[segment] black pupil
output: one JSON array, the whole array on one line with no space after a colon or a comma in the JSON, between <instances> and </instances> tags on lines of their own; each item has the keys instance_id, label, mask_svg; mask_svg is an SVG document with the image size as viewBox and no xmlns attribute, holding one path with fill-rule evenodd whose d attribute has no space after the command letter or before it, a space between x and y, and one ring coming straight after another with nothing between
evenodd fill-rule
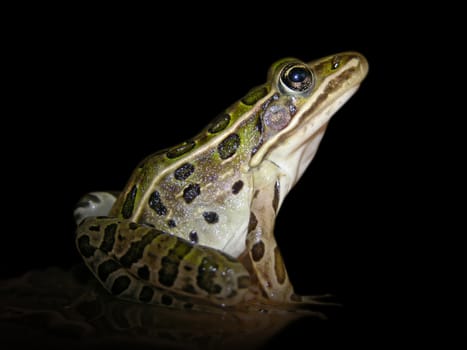
<instances>
[{"instance_id":1,"label":"black pupil","mask_svg":"<svg viewBox=\"0 0 467 350\"><path fill-rule=\"evenodd\" d=\"M290 70L288 76L290 80L291 81L297 83L303 82L306 78L308 74L307 70L301 67L295 67Z\"/></svg>"}]
</instances>

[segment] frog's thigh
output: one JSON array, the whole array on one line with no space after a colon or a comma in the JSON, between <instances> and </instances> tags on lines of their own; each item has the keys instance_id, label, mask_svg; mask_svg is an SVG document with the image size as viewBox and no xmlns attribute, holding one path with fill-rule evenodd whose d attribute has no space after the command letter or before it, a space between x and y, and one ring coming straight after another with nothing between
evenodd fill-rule
<instances>
[{"instance_id":1,"label":"frog's thigh","mask_svg":"<svg viewBox=\"0 0 467 350\"><path fill-rule=\"evenodd\" d=\"M84 219L89 217L104 216L108 215L120 192L114 191L101 191L99 192L92 192L88 193L81 198L78 202L75 207L74 214L74 218L77 225Z\"/></svg>"},{"instance_id":2,"label":"frog's thigh","mask_svg":"<svg viewBox=\"0 0 467 350\"><path fill-rule=\"evenodd\" d=\"M87 264L108 291L123 298L149 303L166 304L174 297L178 300L207 300L215 304L235 304L241 301L250 284L249 274L240 262L221 252L204 246L194 245L185 240L153 228L114 218L88 218L77 229L77 246Z\"/></svg>"}]
</instances>

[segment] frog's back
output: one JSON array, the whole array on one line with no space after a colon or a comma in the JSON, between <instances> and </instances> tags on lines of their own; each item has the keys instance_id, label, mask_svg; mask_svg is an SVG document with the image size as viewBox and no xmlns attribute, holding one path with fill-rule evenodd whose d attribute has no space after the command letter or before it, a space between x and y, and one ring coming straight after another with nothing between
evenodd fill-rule
<instances>
[{"instance_id":1,"label":"frog's back","mask_svg":"<svg viewBox=\"0 0 467 350\"><path fill-rule=\"evenodd\" d=\"M259 113L253 110L250 118L243 118L257 101L266 96L268 89L262 86L252 90L249 94L222 113L195 137L176 146L156 153L143 160L133 173L129 181L113 207L110 215L154 227L190 241L222 250L230 255L237 256L244 250L247 227L250 213L249 206L251 202L253 186L252 177L248 167L250 159L261 142L261 127L259 122Z\"/></svg>"}]
</instances>

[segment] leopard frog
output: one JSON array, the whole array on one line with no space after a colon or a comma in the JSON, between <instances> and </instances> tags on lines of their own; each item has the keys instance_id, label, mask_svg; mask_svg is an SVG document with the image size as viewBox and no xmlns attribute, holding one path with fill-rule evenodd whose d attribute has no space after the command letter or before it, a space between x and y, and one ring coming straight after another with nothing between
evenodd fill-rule
<instances>
[{"instance_id":1,"label":"leopard frog","mask_svg":"<svg viewBox=\"0 0 467 350\"><path fill-rule=\"evenodd\" d=\"M343 52L306 63L294 58L285 58L271 65L266 83L251 90L242 98L221 113L197 135L182 143L149 156L137 166L121 193L95 192L84 196L75 209L75 218L78 223L76 241L77 247L85 262L99 281L110 293L127 300L182 308L219 306L224 307L255 303L266 305L303 305L316 303L316 298L295 294L274 235L274 222L284 199L314 157L331 116L355 93L368 71L367 61L360 53Z\"/></svg>"}]
</instances>

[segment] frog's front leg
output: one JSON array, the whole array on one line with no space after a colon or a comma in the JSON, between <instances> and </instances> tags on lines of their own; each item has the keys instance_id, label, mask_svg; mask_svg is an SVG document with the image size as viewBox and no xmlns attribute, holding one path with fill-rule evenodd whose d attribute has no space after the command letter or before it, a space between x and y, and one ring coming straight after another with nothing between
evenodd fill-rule
<instances>
[{"instance_id":1,"label":"frog's front leg","mask_svg":"<svg viewBox=\"0 0 467 350\"><path fill-rule=\"evenodd\" d=\"M279 189L279 182L277 181L271 189L267 188L261 188L255 193L251 208L247 238L247 249L252 270L252 274L255 275L264 296L270 301L277 303L289 303L294 296L294 290L289 278L278 246L274 237L274 224L276 216L277 204L277 193Z\"/></svg>"},{"instance_id":2,"label":"frog's front leg","mask_svg":"<svg viewBox=\"0 0 467 350\"><path fill-rule=\"evenodd\" d=\"M295 294L284 263L281 253L274 236L274 227L275 221L281 202L281 188L280 175L273 165L268 171L259 172L255 174L255 181L265 186L258 186L252 202L247 238L247 249L249 257L249 261L252 270L251 274L255 276L265 298L270 302L282 304L323 304L320 299L328 298L331 295L317 296L302 296Z\"/></svg>"},{"instance_id":3,"label":"frog's front leg","mask_svg":"<svg viewBox=\"0 0 467 350\"><path fill-rule=\"evenodd\" d=\"M240 262L221 252L211 248L193 244L188 241L153 228L126 220L107 217L86 218L78 227L76 242L79 251L90 269L109 292L122 298L140 302L176 306L190 304L232 305L241 302L250 284L250 275Z\"/></svg>"}]
</instances>

